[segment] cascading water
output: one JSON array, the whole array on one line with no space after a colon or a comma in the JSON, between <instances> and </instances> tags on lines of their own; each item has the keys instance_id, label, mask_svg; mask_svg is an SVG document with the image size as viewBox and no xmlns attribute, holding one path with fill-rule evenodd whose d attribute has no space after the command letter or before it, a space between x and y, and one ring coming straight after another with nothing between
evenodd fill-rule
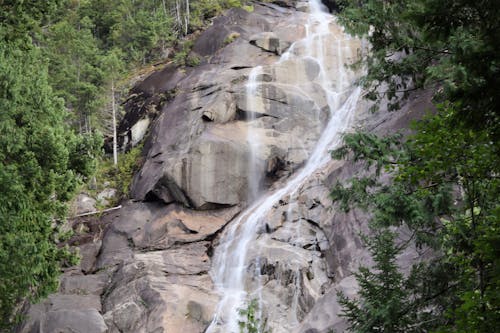
<instances>
[{"instance_id":1,"label":"cascading water","mask_svg":"<svg viewBox=\"0 0 500 333\"><path fill-rule=\"evenodd\" d=\"M247 135L247 139L249 148L249 159L248 164L249 168L248 177L248 198L249 202L254 201L258 196L261 179L258 166L259 162L257 156L257 152L259 149L259 139L253 127L256 119L256 114L253 112L247 112L247 121L249 124ZM247 107L250 110L255 110L259 101L257 89L258 89L258 78L262 71L262 66L256 66L251 71L246 85Z\"/></svg>"},{"instance_id":2,"label":"cascading water","mask_svg":"<svg viewBox=\"0 0 500 333\"><path fill-rule=\"evenodd\" d=\"M250 248L258 247L258 232L262 227L263 219L276 203L286 196L293 197L302 184L330 160L328 151L340 143L340 134L348 130L352 124L355 109L361 93L360 89L352 87L355 76L345 65L354 57L351 48L344 46L350 37L344 34L334 23L334 18L324 11L320 0L310 0L310 10L305 39L294 43L287 53L282 56L281 61L299 58L313 59L319 66L320 70L316 83L324 90L329 108L330 118L306 164L280 188L257 198L251 206L247 209L225 230L215 254L212 275L215 285L221 296L214 319L206 331L208 333L220 332L229 333L239 333L239 320L238 309L243 309L250 298L259 298L262 286L258 285L249 290L245 282L246 274L260 274L258 261L254 272L248 272L249 263L248 256ZM258 75L262 69L258 68L252 71L246 87L247 94L255 94L258 88ZM296 287L292 299L291 311L296 312L301 272L297 269L293 274L293 283ZM251 152L255 153L256 136L250 129L248 137ZM290 317L291 326L298 324L297 316L293 313ZM258 192L250 185L250 197ZM331 52L334 45L335 54ZM250 161L255 162L254 156ZM288 214L293 215L292 210Z\"/></svg>"}]
</instances>

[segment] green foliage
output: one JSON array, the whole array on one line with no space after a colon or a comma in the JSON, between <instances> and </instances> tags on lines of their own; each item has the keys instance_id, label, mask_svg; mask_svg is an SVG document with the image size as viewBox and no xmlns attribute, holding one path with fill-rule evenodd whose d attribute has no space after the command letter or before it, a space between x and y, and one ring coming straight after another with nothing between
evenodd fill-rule
<instances>
[{"instance_id":1,"label":"green foliage","mask_svg":"<svg viewBox=\"0 0 500 333\"><path fill-rule=\"evenodd\" d=\"M0 117L0 186L2 190L0 212L0 331L8 331L10 326L16 322L15 313L20 302L27 297L31 300L36 300L54 291L57 287L61 263L74 261L68 250L57 246L57 225L64 216L66 209L64 202L70 199L81 179L87 177L91 173L90 151L98 139L78 137L68 129L65 120L66 113L60 99L56 97L48 83L47 69L40 51L26 43L20 50L18 42L0 41Z\"/></svg>"},{"instance_id":2,"label":"green foliage","mask_svg":"<svg viewBox=\"0 0 500 333\"><path fill-rule=\"evenodd\" d=\"M186 61L186 65L192 67L194 67L200 65L201 61L201 58L199 56L195 55L191 55L187 57Z\"/></svg>"},{"instance_id":3,"label":"green foliage","mask_svg":"<svg viewBox=\"0 0 500 333\"><path fill-rule=\"evenodd\" d=\"M239 315L244 319L238 322L240 329L240 333L272 333L267 327L267 319L262 319L259 313L259 305L257 299L252 299L248 305L247 308L238 310Z\"/></svg>"},{"instance_id":4,"label":"green foliage","mask_svg":"<svg viewBox=\"0 0 500 333\"><path fill-rule=\"evenodd\" d=\"M239 37L240 37L240 34L236 32L232 32L225 38L224 43L226 45L231 43Z\"/></svg>"},{"instance_id":5,"label":"green foliage","mask_svg":"<svg viewBox=\"0 0 500 333\"><path fill-rule=\"evenodd\" d=\"M122 155L120 160L119 160L116 177L117 183L117 189L120 194L125 197L128 197L130 187L134 174L138 171L141 166L143 162L141 153L142 151L142 146L138 146L133 148L127 153Z\"/></svg>"},{"instance_id":6,"label":"green foliage","mask_svg":"<svg viewBox=\"0 0 500 333\"><path fill-rule=\"evenodd\" d=\"M11 42L22 40L24 42L30 42L31 35L40 33L40 27L43 26L57 15L65 0L47 0L42 2L34 1L3 0L0 4L0 39Z\"/></svg>"},{"instance_id":7,"label":"green foliage","mask_svg":"<svg viewBox=\"0 0 500 333\"><path fill-rule=\"evenodd\" d=\"M45 38L46 42L44 49L49 60L49 80L57 95L63 98L68 109L72 110L81 132L90 132L89 116L97 112L102 106L102 99L104 79L100 63L101 50L97 47L97 42L92 33L93 25L89 17L79 18L76 13L70 12L67 18L49 27Z\"/></svg>"},{"instance_id":8,"label":"green foliage","mask_svg":"<svg viewBox=\"0 0 500 333\"><path fill-rule=\"evenodd\" d=\"M366 65L368 72L361 83L370 90L369 96L376 101L380 97L387 97L391 102L392 108L397 110L399 98L408 96L410 91L424 87L436 87L436 98L441 101L448 100L454 103L457 108L454 120L465 123L468 127L479 129L490 129L498 139L500 129L499 124L500 96L497 92L497 88L500 84L500 34L500 2L493 0L476 1L470 0L407 0L393 1L371 0L340 0L339 4L341 8L340 22L352 33L366 36L371 45L371 51L363 55L361 62Z\"/></svg>"},{"instance_id":9,"label":"green foliage","mask_svg":"<svg viewBox=\"0 0 500 333\"><path fill-rule=\"evenodd\" d=\"M193 16L190 21L190 23L193 29L198 29L204 26L206 21L216 16L221 13L224 8L228 8L223 4L223 1L213 0L200 0L191 2L191 12Z\"/></svg>"},{"instance_id":10,"label":"green foliage","mask_svg":"<svg viewBox=\"0 0 500 333\"><path fill-rule=\"evenodd\" d=\"M58 95L64 99L66 107L74 117L73 124L81 133L90 133L95 128L109 133L108 126L103 126L103 119L107 119L109 96L121 90L118 85L128 72L151 61L164 60L168 57L180 66L198 66L202 60L197 56L188 54L192 46L191 40L178 46L178 40L182 39L189 33L206 26L209 20L226 8L242 5L239 1L214 0L187 1L159 0L136 1L128 0L86 0L84 1L52 1L48 5L47 13L36 19L26 19L25 26L35 33L49 62L50 83ZM7 9L5 17L21 24L21 11L29 11L24 5L10 7L6 4ZM31 11L38 13L38 6L34 6ZM41 23L47 24L43 29L38 29Z\"/></svg>"},{"instance_id":11,"label":"green foliage","mask_svg":"<svg viewBox=\"0 0 500 333\"><path fill-rule=\"evenodd\" d=\"M243 5L242 8L248 12L250 13L254 11L254 6L252 5Z\"/></svg>"},{"instance_id":12,"label":"green foliage","mask_svg":"<svg viewBox=\"0 0 500 333\"><path fill-rule=\"evenodd\" d=\"M387 170L398 163L404 157L402 149L403 149L403 144L401 141L402 136L399 134L380 138L373 134L367 133L354 133L343 137L344 144L343 146L331 152L333 159L344 159L350 151L354 153L352 159L354 162L365 161L367 169L374 165L376 166L376 174L379 175L382 169Z\"/></svg>"},{"instance_id":13,"label":"green foliage","mask_svg":"<svg viewBox=\"0 0 500 333\"><path fill-rule=\"evenodd\" d=\"M378 232L401 226L411 231L409 242L433 249L436 258L431 266L421 262L421 279L427 278L427 285L435 287L434 297L419 298L434 312L431 320L437 332L492 332L500 325L500 283L499 266L500 244L498 240L500 187L498 176L500 163L498 139L500 134L499 120L500 100L497 91L500 82L499 21L500 5L498 1L443 0L392 1L370 0L342 0L340 20L351 33L366 36L371 44L371 51L363 55L359 65L367 67L367 75L360 81L368 91L367 97L377 102L386 97L390 102L390 108L397 109L400 99L408 96L411 91L425 87L434 88L437 111L413 126L414 133L404 142L393 137L381 138L362 133L345 136L345 145L333 154L336 158L352 158L366 164L368 174L361 178L354 178L349 187L338 183L332 193L335 200L339 201L342 209L347 210L355 205L371 211L372 215L371 227ZM349 321L356 324L355 310L368 315L362 318L365 322L377 314L366 310L362 304L368 304L365 296L356 306L344 299L344 303L351 306ZM417 299L421 293L418 285L413 285L410 294ZM411 327L420 327L422 321L413 316ZM416 316L424 310L413 309ZM386 175L382 182L380 175Z\"/></svg>"},{"instance_id":14,"label":"green foliage","mask_svg":"<svg viewBox=\"0 0 500 333\"><path fill-rule=\"evenodd\" d=\"M342 209L347 210L354 206L370 210L373 216L370 225L375 235L387 233L393 227L406 226L411 232L411 236L401 244L402 248L413 242L422 247L429 247L439 254L433 262L416 264L413 269L422 272L401 280L403 294L396 294L400 298L390 302L410 303L407 298L420 301L418 306L412 306L403 314L391 311L391 322L407 323L409 327L389 328L380 331L395 332L428 331L427 326L419 324L429 321L440 332L490 332L499 322L498 310L500 306L498 294L500 283L498 262L500 247L498 240L500 183L496 176L500 162L493 143L483 131L474 131L458 127L448 121L455 110L452 105L446 104L439 107L439 112L414 125L415 134L410 136L406 142L393 141L394 137L378 139L374 136L360 133L346 135L344 139L345 145L333 152L334 156L362 159L372 174L361 178L353 178L348 188L338 183L332 191L334 200L339 202ZM357 277L361 287L361 302L355 302L340 296L353 332L372 332L364 325L377 325L381 315L371 303L377 301L389 306L387 294L379 298L368 291L380 285L383 271L394 271L395 267L388 265L384 270L376 265L373 271L362 267ZM394 247L393 242L378 242L376 237L368 242L375 261L379 265L378 254L386 247ZM391 184L379 180L381 168L393 179ZM423 279L427 279L427 291L422 286ZM389 264L392 258L382 258ZM413 280L408 290L407 280ZM420 318L423 313L430 318ZM432 313L424 309L433 309Z\"/></svg>"},{"instance_id":15,"label":"green foliage","mask_svg":"<svg viewBox=\"0 0 500 333\"><path fill-rule=\"evenodd\" d=\"M428 274L426 265L415 265L407 277L400 272L396 261L403 248L395 244L397 235L387 229L373 229L374 234L371 238L365 237L365 241L374 261L374 266L370 268L361 266L355 276L360 286L359 299L350 299L340 292L338 294L338 299L344 310L342 316L346 317L349 323L349 331L362 333L377 332L427 332L431 329L436 327L440 322L433 312L440 308L429 308L426 300L435 296L432 287L426 286L427 278L423 273Z\"/></svg>"},{"instance_id":16,"label":"green foliage","mask_svg":"<svg viewBox=\"0 0 500 333\"><path fill-rule=\"evenodd\" d=\"M100 185L106 182L110 182L110 187L118 189L117 190L116 200L120 201L120 200L128 198L130 188L134 174L139 170L143 162L142 154L142 144L133 148L126 153L120 155L118 161L118 165L114 167L112 159L102 159L98 164L96 173L97 181Z\"/></svg>"},{"instance_id":17,"label":"green foliage","mask_svg":"<svg viewBox=\"0 0 500 333\"><path fill-rule=\"evenodd\" d=\"M181 42L179 48L176 52L173 59L174 63L179 66L186 66L193 67L198 66L201 62L201 58L195 54L191 54L191 50L193 46L193 40L186 40Z\"/></svg>"},{"instance_id":18,"label":"green foliage","mask_svg":"<svg viewBox=\"0 0 500 333\"><path fill-rule=\"evenodd\" d=\"M96 168L97 160L102 156L103 136L98 132L90 134L84 134L74 137L74 140L67 142L70 152L70 168L79 174L88 176L92 175Z\"/></svg>"},{"instance_id":19,"label":"green foliage","mask_svg":"<svg viewBox=\"0 0 500 333\"><path fill-rule=\"evenodd\" d=\"M189 40L188 40L181 42L179 47L173 58L174 63L179 66L187 66L189 61L189 55L191 51L193 45L193 41Z\"/></svg>"}]
</instances>

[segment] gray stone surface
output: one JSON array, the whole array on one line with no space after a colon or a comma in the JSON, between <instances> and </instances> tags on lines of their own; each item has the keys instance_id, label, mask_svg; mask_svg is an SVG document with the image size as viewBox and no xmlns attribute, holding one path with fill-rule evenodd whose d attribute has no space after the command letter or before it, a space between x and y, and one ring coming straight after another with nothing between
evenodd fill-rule
<instances>
[{"instance_id":1,"label":"gray stone surface","mask_svg":"<svg viewBox=\"0 0 500 333\"><path fill-rule=\"evenodd\" d=\"M31 307L27 314L27 318L19 332L28 333L103 333L107 331L107 327L101 314L101 308L100 297L95 295L69 295L57 294L50 296L44 301Z\"/></svg>"},{"instance_id":2,"label":"gray stone surface","mask_svg":"<svg viewBox=\"0 0 500 333\"><path fill-rule=\"evenodd\" d=\"M80 266L81 270L85 273L91 273L95 267L96 259L98 255L101 248L102 243L101 239L87 243L83 244L79 246L79 253L81 258L80 261Z\"/></svg>"},{"instance_id":3,"label":"gray stone surface","mask_svg":"<svg viewBox=\"0 0 500 333\"><path fill-rule=\"evenodd\" d=\"M279 7L256 5L253 13L233 9L227 15L215 21L213 26L200 36L193 47L193 52L207 57L203 65L188 74L177 83L178 94L175 99L166 105L153 125L146 143L147 156L144 165L134 179L131 192L135 199L158 199L166 203L176 202L197 209L210 209L238 204L247 200L249 177L247 161L250 149L246 134L249 126L256 127L263 143L257 177L264 178L266 173L266 161L275 159L278 152L284 163L297 165L303 162L307 151L318 137L325 115L320 107L316 107L310 99L298 90L270 83L262 85L262 95L255 97L245 95L245 84L251 68L257 65L269 65L279 58L247 43L255 33L270 32L261 29L277 28L274 34L281 40L286 37L298 39L301 33L290 35L290 30L300 25L305 15L289 9L282 13ZM317 66L308 63L296 66L297 80L301 80L305 76L312 78L317 74ZM252 98L258 98L264 104L262 109L250 110L244 104ZM264 119L259 119L251 125L246 114L251 112L265 115ZM226 45L220 44L220 40L232 33L238 34L234 41ZM271 72L260 78L264 81L272 81L284 75ZM302 155L289 153L290 143L303 151ZM284 14L287 18L283 22L276 14ZM308 117L308 124L300 120Z\"/></svg>"},{"instance_id":4,"label":"gray stone surface","mask_svg":"<svg viewBox=\"0 0 500 333\"><path fill-rule=\"evenodd\" d=\"M75 215L77 215L95 211L96 209L96 203L97 203L95 199L84 193L80 193L76 198L74 202L74 210Z\"/></svg>"},{"instance_id":5,"label":"gray stone surface","mask_svg":"<svg viewBox=\"0 0 500 333\"><path fill-rule=\"evenodd\" d=\"M103 294L108 281L109 277L105 272L100 272L102 273L85 275L81 274L77 274L73 275L69 274L65 274L61 277L60 282L59 292L62 294L89 295L94 295L99 296Z\"/></svg>"}]
</instances>

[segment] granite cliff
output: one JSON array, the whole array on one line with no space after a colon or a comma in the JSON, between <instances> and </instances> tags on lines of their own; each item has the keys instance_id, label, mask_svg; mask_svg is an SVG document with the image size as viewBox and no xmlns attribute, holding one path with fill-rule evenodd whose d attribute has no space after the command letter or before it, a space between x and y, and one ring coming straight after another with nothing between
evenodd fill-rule
<instances>
[{"instance_id":1,"label":"granite cliff","mask_svg":"<svg viewBox=\"0 0 500 333\"><path fill-rule=\"evenodd\" d=\"M59 292L27 310L28 317L18 332L80 332L84 333L137 332L234 332L238 319L237 310L254 298L260 300L262 315L274 332L327 332L331 327L341 332L344 326L335 294L340 288L350 296L357 291L352 273L361 262L370 262L358 233L366 230L367 216L357 211L346 214L339 212L328 197L332 184L362 171L358 164L329 160L328 152L340 139L340 134L356 127L379 133L386 133L404 128L427 107L427 96L416 96L398 113L380 112L372 115L354 83L359 74L346 68L363 49L362 42L346 35L329 14L318 12L319 3L311 0L311 4L289 1L254 3L252 12L232 8L195 39L190 56L200 59L199 66L181 68L169 64L133 87L126 104L128 113L120 128L124 148L145 140L142 167L133 180L130 201L123 203L123 207L95 219L79 219L74 227L85 225L92 235L77 244L82 257L80 265L63 272Z\"/></svg>"}]
</instances>

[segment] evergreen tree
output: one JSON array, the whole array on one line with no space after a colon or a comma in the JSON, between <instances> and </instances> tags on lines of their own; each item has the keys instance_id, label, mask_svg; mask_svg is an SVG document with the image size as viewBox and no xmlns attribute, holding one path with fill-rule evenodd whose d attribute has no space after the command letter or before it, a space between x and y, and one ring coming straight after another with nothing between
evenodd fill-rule
<instances>
[{"instance_id":1,"label":"evergreen tree","mask_svg":"<svg viewBox=\"0 0 500 333\"><path fill-rule=\"evenodd\" d=\"M333 152L334 157L364 161L371 174L361 178L353 178L348 186L338 183L332 191L332 197L346 211L354 207L360 207L372 212L371 228L375 237L367 243L376 263L386 263L385 268L375 266L373 270L362 268L357 276L361 289L359 303L340 298L346 308L346 314L354 332L410 332L412 328L427 331L431 328L444 332L490 332L500 324L498 291L500 287L499 265L500 244L497 230L500 226L499 211L500 184L496 174L500 160L486 134L455 127L449 123L449 113L453 114L452 106L442 106L437 115L429 117L414 126L416 133L403 142L401 136L379 138L370 134L360 133L345 135L344 146ZM431 249L434 253L434 259L414 264L412 275L407 279L400 279L400 291L390 296L372 291L382 285L388 271L391 276L399 276L393 271L398 268L392 264L397 253L389 251L392 256L379 257L396 246L390 239L380 243L377 238L393 228L403 226L411 231L410 237L398 248L413 243L420 247ZM376 330L366 328L383 320L409 324L407 328ZM384 312L380 309L399 302L407 304L404 312ZM392 180L390 184L380 180L381 174L389 174Z\"/></svg>"},{"instance_id":2,"label":"evergreen tree","mask_svg":"<svg viewBox=\"0 0 500 333\"><path fill-rule=\"evenodd\" d=\"M374 100L385 97L392 101L393 108L397 109L399 99L414 90L430 86L436 90L436 100L441 101L449 100L454 103L457 111L454 120L475 129L489 129L497 140L500 133L500 98L496 88L500 85L500 22L498 18L500 14L500 2L493 0L402 0L398 1L376 0L339 0L341 11L340 20L351 33L366 36L371 46L370 52L364 54L361 62L367 65L368 72L362 82L369 90L369 97Z\"/></svg>"},{"instance_id":3,"label":"evergreen tree","mask_svg":"<svg viewBox=\"0 0 500 333\"><path fill-rule=\"evenodd\" d=\"M111 133L113 141L113 163L115 166L118 164L117 129L118 107L116 100L116 92L117 82L124 70L124 64L121 60L121 53L119 49L113 49L104 57L102 66L106 69L105 75L109 81L109 91L110 97L109 99L111 112L106 112L108 116L104 115L101 118L111 123L110 126L104 126L108 133ZM108 121L110 117L112 121Z\"/></svg>"},{"instance_id":4,"label":"evergreen tree","mask_svg":"<svg viewBox=\"0 0 500 333\"><path fill-rule=\"evenodd\" d=\"M340 0L342 11L340 18L350 32L365 36L370 41L371 51L364 55L360 64L367 67L367 75L360 81L368 90L367 97L374 100L389 99L393 109L397 109L400 99L408 96L411 91L425 87L434 89L437 112L415 125L415 134L403 142L400 137L381 138L363 133L346 135L343 147L334 152L335 158L351 158L364 161L375 172L370 176L352 179L350 187L338 183L332 192L333 198L341 203L341 208L350 209L353 205L368 209L373 213L372 228L382 233L387 228L405 226L412 231L411 240L422 246L430 247L436 255L432 264L422 263L425 273L420 276L427 279L427 296L420 298L426 307L433 310L434 329L439 332L492 332L500 325L500 280L499 269L500 245L498 231L500 226L499 141L499 96L496 92L499 86L500 54L498 47L500 27L497 19L500 9L499 1L441 0L394 1L376 0ZM391 175L392 184L383 183L379 179L381 172ZM413 284L410 294L417 298L423 291ZM351 325L357 321L351 307L347 309ZM413 310L416 316L423 311L417 307ZM415 315L413 327L421 322ZM363 299L358 304L370 304L369 300ZM344 304L352 306L345 298Z\"/></svg>"},{"instance_id":5,"label":"evergreen tree","mask_svg":"<svg viewBox=\"0 0 500 333\"><path fill-rule=\"evenodd\" d=\"M104 79L100 63L102 51L98 48L98 44L92 33L93 25L92 20L87 17L79 17L79 6L67 8L67 14L58 22L50 26L45 36L45 43L44 48L49 60L49 80L57 95L63 98L66 106L75 117L75 123L81 132L89 133L92 129L91 120L102 106L103 83Z\"/></svg>"},{"instance_id":6,"label":"evergreen tree","mask_svg":"<svg viewBox=\"0 0 500 333\"><path fill-rule=\"evenodd\" d=\"M359 299L355 300L350 299L340 292L338 294L339 302L344 308L343 316L347 317L350 331L359 333L382 332L392 333L399 332L427 332L431 329L437 327L442 320L435 314L440 311L435 308L429 308L429 302L425 299L432 297L425 286L426 277L423 273L428 271L428 267L422 264L413 266L407 277L398 269L397 258L404 247L396 245L396 234L388 229L376 230L370 238L364 238L375 264L372 268L360 267L355 276L360 286Z\"/></svg>"},{"instance_id":7,"label":"evergreen tree","mask_svg":"<svg viewBox=\"0 0 500 333\"><path fill-rule=\"evenodd\" d=\"M66 201L70 199L78 183L93 170L93 155L100 143L97 137L83 137L75 135L68 127L66 121L67 114L60 99L56 97L48 83L47 65L40 49L33 44L32 38L42 22L46 22L52 12L48 8L58 8L59 1L49 1L42 5L18 1L10 2L0 3L0 13L6 20L0 21L0 110L0 194L1 198L0 213L0 331L5 332L19 319L16 315L24 299L36 300L57 289L61 264L73 262L75 257L59 244L58 226L64 217Z\"/></svg>"}]
</instances>

